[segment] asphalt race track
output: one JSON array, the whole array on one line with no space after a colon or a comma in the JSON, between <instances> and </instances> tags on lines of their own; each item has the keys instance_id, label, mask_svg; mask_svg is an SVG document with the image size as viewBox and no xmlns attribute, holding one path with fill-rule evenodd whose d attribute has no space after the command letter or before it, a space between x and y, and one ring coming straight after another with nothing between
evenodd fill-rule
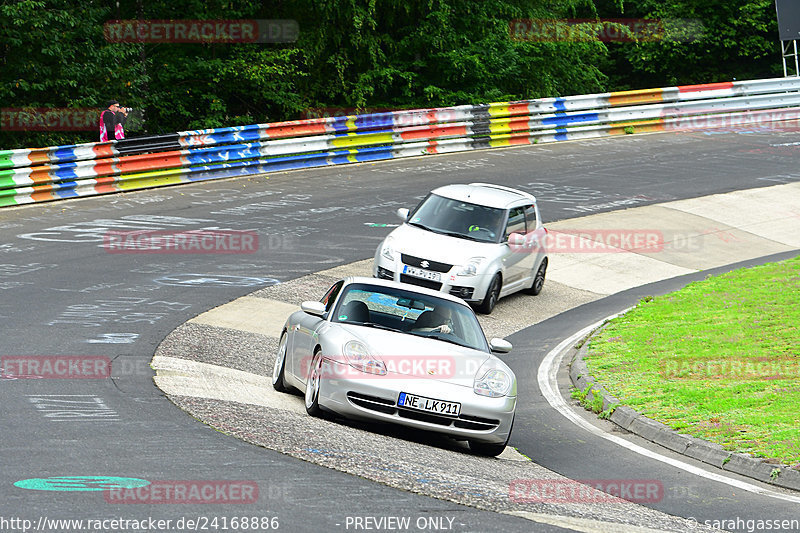
<instances>
[{"instance_id":1,"label":"asphalt race track","mask_svg":"<svg viewBox=\"0 0 800 533\"><path fill-rule=\"evenodd\" d=\"M253 292L312 273L371 257L399 207L410 207L433 187L454 182L488 181L521 188L537 195L545 222L661 202L799 181L800 133L755 131L631 136L300 171L0 210L0 317L3 357L94 356L113 360L110 379L15 379L6 372L0 380L0 397L4 412L0 521L1 531L22 530L20 519L40 525L51 519L161 519L199 522L226 519L245 516L279 520L265 524L287 531L339 531L367 529L356 517L410 517L417 530L490 531L559 531L560 527L399 490L246 443L208 428L176 407L154 385L148 364L161 341L181 324L207 310ZM676 490L649 507L672 515L712 520L798 518L799 504L744 492L688 474L597 440L548 408L536 389L535 370L547 351L580 328L632 304L639 296L674 290L690 279L676 279L591 302L511 336L515 349L508 359L532 401L520 406L511 444L542 466L574 479L659 479ZM81 478L54 483L51 477L90 476L161 480L247 480L258 485L256 504L208 503L152 505L111 501L95 482ZM252 230L259 233L259 249L252 254L170 254L110 253L103 240L110 230ZM41 526L42 531L74 530L78 528ZM18 481L48 479L38 485ZM123 530L104 526L97 531Z\"/></svg>"}]
</instances>

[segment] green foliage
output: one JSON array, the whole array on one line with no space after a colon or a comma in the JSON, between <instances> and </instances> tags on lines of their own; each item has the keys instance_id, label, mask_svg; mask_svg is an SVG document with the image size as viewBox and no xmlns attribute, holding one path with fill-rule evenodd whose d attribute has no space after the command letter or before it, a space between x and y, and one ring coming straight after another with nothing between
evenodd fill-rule
<instances>
[{"instance_id":1,"label":"green foliage","mask_svg":"<svg viewBox=\"0 0 800 533\"><path fill-rule=\"evenodd\" d=\"M684 433L720 444L729 450L772 458L788 464L797 464L800 458L800 390L797 384L800 337L800 309L797 305L797 295L800 291L800 260L800 256L789 260L732 271L689 284L681 290L645 301L612 322L592 338L585 361L592 376L612 394L634 410Z\"/></svg>"},{"instance_id":2,"label":"green foliage","mask_svg":"<svg viewBox=\"0 0 800 533\"><path fill-rule=\"evenodd\" d=\"M102 21L108 18L112 10L101 5L73 0L4 0L0 5L0 100L2 107L45 107L98 108L98 115L106 100L115 97L135 105L141 98L141 73L136 61L141 45L109 43L104 40ZM34 133L0 132L0 147L19 147L22 139L30 146L41 146L81 140L96 140L95 132L66 133Z\"/></svg>"},{"instance_id":3,"label":"green foliage","mask_svg":"<svg viewBox=\"0 0 800 533\"><path fill-rule=\"evenodd\" d=\"M610 419L619 404L611 404L607 409L597 413L598 414L598 418L607 420Z\"/></svg>"},{"instance_id":4,"label":"green foliage","mask_svg":"<svg viewBox=\"0 0 800 533\"><path fill-rule=\"evenodd\" d=\"M780 73L774 5L771 0L714 0L707 2L644 0L635 2L620 0L324 0L264 3L259 0L190 0L177 4L163 0L125 2L64 0L0 0L0 107L48 107L101 108L109 98L119 99L124 105L145 111L142 127L128 130L128 136L297 119L309 108L324 107L363 109L431 107L600 92L611 90L771 76ZM104 23L114 20L212 19L295 19L301 32L294 43L116 43L104 39ZM669 41L626 43L533 41L512 39L510 24L514 19L594 19L620 17L697 19L703 23L704 35L693 42ZM47 133L0 131L0 148L12 148L95 141L96 131Z\"/></svg>"},{"instance_id":5,"label":"green foliage","mask_svg":"<svg viewBox=\"0 0 800 533\"><path fill-rule=\"evenodd\" d=\"M455 0L429 0L425 2L408 2L404 0L375 0L365 5L345 2L297 2L298 18L309 23L299 43L308 53L310 71L303 88L315 99L314 105L338 105L357 108L374 107L442 106L579 93L601 89L605 78L592 61L606 51L600 43L584 43L577 46L511 40L509 21L517 19L569 16L576 8L594 9L590 1L532 2L497 0L470 2Z\"/></svg>"},{"instance_id":6,"label":"green foliage","mask_svg":"<svg viewBox=\"0 0 800 533\"><path fill-rule=\"evenodd\" d=\"M578 400L582 405L586 398L591 388L591 386L584 390L579 389L573 386L570 391L570 398Z\"/></svg>"},{"instance_id":7,"label":"green foliage","mask_svg":"<svg viewBox=\"0 0 800 533\"><path fill-rule=\"evenodd\" d=\"M607 410L603 411L603 397L599 392L593 390L593 385L590 385L582 391L580 389L573 387L570 392L571 398L578 400L581 406L588 410L592 411L600 417L606 419L610 417L617 405L610 406ZM593 398L589 399L590 392Z\"/></svg>"},{"instance_id":8,"label":"green foliage","mask_svg":"<svg viewBox=\"0 0 800 533\"><path fill-rule=\"evenodd\" d=\"M598 9L604 17L642 18L662 21L666 29L662 38L641 41L636 43L610 43L608 60L603 63L603 70L610 74L610 90L619 90L729 81L736 79L754 79L783 76L774 0L708 0L701 2L694 0L626 0L621 7L599 0Z\"/></svg>"}]
</instances>

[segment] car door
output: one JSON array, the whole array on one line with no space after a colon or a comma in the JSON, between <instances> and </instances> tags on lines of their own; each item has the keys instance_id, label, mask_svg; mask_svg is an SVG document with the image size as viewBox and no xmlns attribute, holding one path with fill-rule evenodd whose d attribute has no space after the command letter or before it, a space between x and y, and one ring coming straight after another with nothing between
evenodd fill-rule
<instances>
[{"instance_id":1,"label":"car door","mask_svg":"<svg viewBox=\"0 0 800 533\"><path fill-rule=\"evenodd\" d=\"M545 245L546 243L546 233L544 228L539 219L537 206L534 203L525 207L526 228L527 228L525 247L527 257L526 262L529 269L526 275L530 277L534 276L535 272L546 253Z\"/></svg>"},{"instance_id":2,"label":"car door","mask_svg":"<svg viewBox=\"0 0 800 533\"><path fill-rule=\"evenodd\" d=\"M286 369L301 382L305 383L313 354L313 350L318 341L318 329L325 319L302 312L295 325L292 345L288 348L292 352L291 365ZM330 288L321 300L326 306L326 313L330 312L341 290L344 281L339 281Z\"/></svg>"},{"instance_id":3,"label":"car door","mask_svg":"<svg viewBox=\"0 0 800 533\"><path fill-rule=\"evenodd\" d=\"M519 206L510 209L505 231L504 236L504 240L505 254L503 259L504 275L504 281L503 286L504 290L515 290L514 286L519 284L527 278L530 267L527 262L525 253L520 253L519 248L508 244L509 237L512 233L516 233L524 237L526 233L526 227L524 206Z\"/></svg>"}]
</instances>

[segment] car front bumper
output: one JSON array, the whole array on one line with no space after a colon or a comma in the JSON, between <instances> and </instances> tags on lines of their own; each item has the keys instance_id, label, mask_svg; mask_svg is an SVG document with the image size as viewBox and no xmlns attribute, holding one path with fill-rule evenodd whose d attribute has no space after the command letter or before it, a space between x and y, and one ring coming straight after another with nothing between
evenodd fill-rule
<instances>
[{"instance_id":1,"label":"car front bumper","mask_svg":"<svg viewBox=\"0 0 800 533\"><path fill-rule=\"evenodd\" d=\"M440 282L431 281L404 274L405 265L398 256L392 261L380 254L380 247L373 262L373 277L407 283L436 290L456 296L470 303L478 303L484 300L489 284L492 280L493 274L478 274L471 276L460 276L455 273L461 266L456 264L447 272L440 272Z\"/></svg>"},{"instance_id":2,"label":"car front bumper","mask_svg":"<svg viewBox=\"0 0 800 533\"><path fill-rule=\"evenodd\" d=\"M457 438L495 444L506 442L511 430L517 398L507 396L493 398L477 395L471 388L435 379L394 375L381 376L366 374L359 376L348 365L325 358L323 362L323 376L348 376L323 378L321 382L319 403L322 407L349 418L387 422L450 435ZM461 403L461 411L458 417L434 414L396 406L401 392L444 401Z\"/></svg>"}]
</instances>

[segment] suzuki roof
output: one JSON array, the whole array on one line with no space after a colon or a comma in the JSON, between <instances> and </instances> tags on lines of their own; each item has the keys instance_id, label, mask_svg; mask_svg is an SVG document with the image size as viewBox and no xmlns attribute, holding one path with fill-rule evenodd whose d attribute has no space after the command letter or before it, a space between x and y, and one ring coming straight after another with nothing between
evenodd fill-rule
<instances>
[{"instance_id":1,"label":"suzuki roof","mask_svg":"<svg viewBox=\"0 0 800 533\"><path fill-rule=\"evenodd\" d=\"M469 203L483 205L489 207L505 209L521 201L536 202L533 196L520 191L498 185L483 183L472 183L470 184L456 184L440 187L432 191L433 194Z\"/></svg>"}]
</instances>

